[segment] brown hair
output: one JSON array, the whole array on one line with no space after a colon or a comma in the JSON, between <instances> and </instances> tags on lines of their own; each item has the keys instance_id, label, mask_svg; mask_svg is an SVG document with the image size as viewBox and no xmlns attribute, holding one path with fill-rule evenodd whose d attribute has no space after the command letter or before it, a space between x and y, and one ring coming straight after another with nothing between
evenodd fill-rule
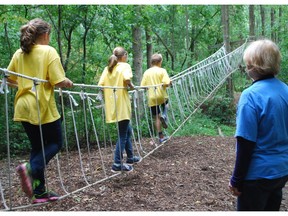
<instances>
[{"instance_id":1,"label":"brown hair","mask_svg":"<svg viewBox=\"0 0 288 216\"><path fill-rule=\"evenodd\" d=\"M281 55L278 47L275 43L270 40L266 39L262 40L260 40L252 42L247 48L244 53L243 58L244 61L248 70L248 73L252 73L257 76L260 77L270 75L276 75L279 73L280 69Z\"/></svg>"},{"instance_id":2,"label":"brown hair","mask_svg":"<svg viewBox=\"0 0 288 216\"><path fill-rule=\"evenodd\" d=\"M163 61L161 60L163 59L161 54L155 53L157 54L153 54L151 58L151 65L153 66L158 64Z\"/></svg>"},{"instance_id":3,"label":"brown hair","mask_svg":"<svg viewBox=\"0 0 288 216\"><path fill-rule=\"evenodd\" d=\"M37 18L30 21L26 24L22 26L20 30L21 34L20 39L20 45L23 52L27 54L31 52L32 47L35 43L38 37L46 33L50 34L51 30L51 26L46 22L41 19Z\"/></svg>"},{"instance_id":4,"label":"brown hair","mask_svg":"<svg viewBox=\"0 0 288 216\"><path fill-rule=\"evenodd\" d=\"M114 67L115 67L119 60L120 59L125 55L127 55L127 51L122 47L117 47L113 50L113 54L110 57L108 61L108 70L111 74L112 72Z\"/></svg>"}]
</instances>

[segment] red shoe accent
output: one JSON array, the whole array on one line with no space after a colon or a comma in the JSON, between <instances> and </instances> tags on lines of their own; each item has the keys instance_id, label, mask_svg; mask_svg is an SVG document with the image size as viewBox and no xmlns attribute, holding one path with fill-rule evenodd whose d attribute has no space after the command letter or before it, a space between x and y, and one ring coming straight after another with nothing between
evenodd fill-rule
<instances>
[{"instance_id":1,"label":"red shoe accent","mask_svg":"<svg viewBox=\"0 0 288 216\"><path fill-rule=\"evenodd\" d=\"M49 202L49 199L47 198L37 198L33 200L32 199L32 204L42 203Z\"/></svg>"}]
</instances>

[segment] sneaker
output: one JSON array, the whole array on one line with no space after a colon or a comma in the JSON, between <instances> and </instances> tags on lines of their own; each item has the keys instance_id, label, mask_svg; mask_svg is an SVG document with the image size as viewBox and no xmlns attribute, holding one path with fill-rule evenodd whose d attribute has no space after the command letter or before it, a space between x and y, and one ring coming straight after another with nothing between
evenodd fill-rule
<instances>
[{"instance_id":1,"label":"sneaker","mask_svg":"<svg viewBox=\"0 0 288 216\"><path fill-rule=\"evenodd\" d=\"M166 136L162 137L164 138L159 138L159 140L160 144L164 142L170 138Z\"/></svg>"},{"instance_id":2,"label":"sneaker","mask_svg":"<svg viewBox=\"0 0 288 216\"><path fill-rule=\"evenodd\" d=\"M166 128L164 129L168 128L167 121L167 117L165 115L161 115L160 118L161 123L163 128Z\"/></svg>"},{"instance_id":3,"label":"sneaker","mask_svg":"<svg viewBox=\"0 0 288 216\"><path fill-rule=\"evenodd\" d=\"M59 199L59 195L55 193L52 191L46 191L41 194L34 194L34 196L32 198L32 204L43 203L51 201L55 201Z\"/></svg>"},{"instance_id":4,"label":"sneaker","mask_svg":"<svg viewBox=\"0 0 288 216\"><path fill-rule=\"evenodd\" d=\"M32 181L31 172L31 168L29 163L23 163L16 167L16 171L18 174L20 178L21 186L24 193L30 198L33 196Z\"/></svg>"},{"instance_id":5,"label":"sneaker","mask_svg":"<svg viewBox=\"0 0 288 216\"><path fill-rule=\"evenodd\" d=\"M121 165L117 166L118 165L113 164L111 171L115 173L123 171L123 172L127 172L128 173L132 171L133 171L133 167L132 166L127 164L123 164L121 167Z\"/></svg>"},{"instance_id":6,"label":"sneaker","mask_svg":"<svg viewBox=\"0 0 288 216\"><path fill-rule=\"evenodd\" d=\"M132 165L138 163L140 163L142 161L142 157L137 156L133 156L133 158L128 158L126 161L127 164Z\"/></svg>"}]
</instances>

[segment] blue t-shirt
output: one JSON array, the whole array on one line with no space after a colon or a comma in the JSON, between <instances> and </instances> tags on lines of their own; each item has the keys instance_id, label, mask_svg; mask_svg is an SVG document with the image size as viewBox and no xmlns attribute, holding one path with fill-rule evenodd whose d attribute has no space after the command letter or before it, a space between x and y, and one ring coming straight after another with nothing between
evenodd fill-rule
<instances>
[{"instance_id":1,"label":"blue t-shirt","mask_svg":"<svg viewBox=\"0 0 288 216\"><path fill-rule=\"evenodd\" d=\"M246 178L246 180L252 180L264 178L269 179L273 179L282 177L288 175L288 86L276 78L271 78L257 81L250 87L243 91L238 104L236 122L236 131L235 135L257 143L253 152L251 161Z\"/></svg>"}]
</instances>

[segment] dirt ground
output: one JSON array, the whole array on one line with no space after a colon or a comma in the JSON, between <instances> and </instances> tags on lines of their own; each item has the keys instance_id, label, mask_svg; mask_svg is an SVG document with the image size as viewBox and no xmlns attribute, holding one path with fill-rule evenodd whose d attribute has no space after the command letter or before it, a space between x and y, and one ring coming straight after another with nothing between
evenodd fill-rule
<instances>
[{"instance_id":1,"label":"dirt ground","mask_svg":"<svg viewBox=\"0 0 288 216\"><path fill-rule=\"evenodd\" d=\"M55 202L44 205L30 207L20 211L180 211L235 211L235 204L236 198L231 195L227 188L229 179L234 165L235 150L234 145L235 141L233 137L177 137L171 139L152 154L147 157L140 163L134 166L134 171L128 174L122 174L69 196ZM288 186L286 186L281 207L281 211L288 211Z\"/></svg>"}]
</instances>

